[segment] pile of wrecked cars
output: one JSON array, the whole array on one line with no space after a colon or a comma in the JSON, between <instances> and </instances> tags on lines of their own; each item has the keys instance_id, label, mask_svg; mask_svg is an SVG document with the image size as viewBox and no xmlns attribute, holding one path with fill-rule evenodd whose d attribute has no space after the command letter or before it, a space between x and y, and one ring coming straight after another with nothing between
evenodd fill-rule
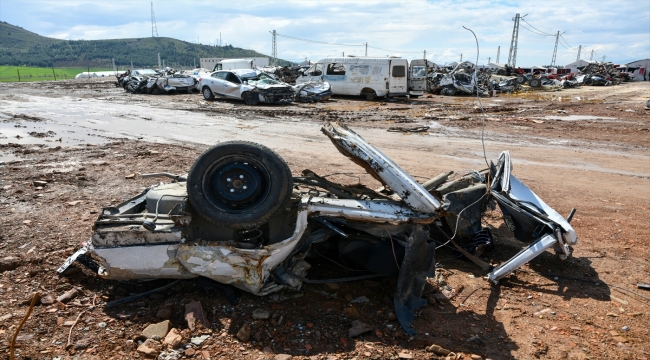
<instances>
[{"instance_id":1,"label":"pile of wrecked cars","mask_svg":"<svg viewBox=\"0 0 650 360\"><path fill-rule=\"evenodd\" d=\"M242 100L249 105L255 105L259 103L276 104L287 104L295 100L302 102L315 102L328 100L332 94L331 87L328 82L316 81L293 86L277 80L265 72L255 69L239 69L223 70L211 72L205 69L195 69L186 74L168 68L164 71L160 72L153 70L130 70L117 76L116 86L122 86L127 92L134 93L161 94L173 91L184 91L191 93L195 90L200 91L206 100L213 100L217 97Z\"/></svg>"},{"instance_id":2,"label":"pile of wrecked cars","mask_svg":"<svg viewBox=\"0 0 650 360\"><path fill-rule=\"evenodd\" d=\"M117 79L116 86L120 86L130 93L139 93L158 94L167 93L173 91L179 91L191 93L195 90L198 82L194 77L176 71L170 68L166 68L162 71L158 71L149 69L129 70L124 73L116 75Z\"/></svg>"},{"instance_id":3,"label":"pile of wrecked cars","mask_svg":"<svg viewBox=\"0 0 650 360\"><path fill-rule=\"evenodd\" d=\"M467 62L460 63L450 71L433 72L429 78L429 85L432 93L439 93L442 95L453 96L457 94L470 94L485 96L489 96L490 86L489 81L491 74L486 72L480 71L475 74L476 70L471 63Z\"/></svg>"},{"instance_id":4,"label":"pile of wrecked cars","mask_svg":"<svg viewBox=\"0 0 650 360\"><path fill-rule=\"evenodd\" d=\"M435 247L450 243L488 272L487 279L494 284L552 246L562 259L571 255L571 246L578 242L570 222L573 212L566 220L513 175L510 155L506 150L485 170L471 172L450 181L446 172L421 185L389 158L349 128L335 123L327 123L321 129L339 151L384 185L377 191L360 184L347 186L333 182L308 170L294 178L285 161L272 150L260 144L244 141L228 141L209 148L197 158L186 176L164 173L147 174L142 177L167 177L172 181L152 186L125 202L102 209L93 226L91 239L57 270L62 273L75 260L93 269L101 278L119 280L162 278L181 279L204 277L262 297L281 290L299 291L304 283L352 281L380 276L397 276L397 286L394 298L395 311L402 327L409 334L416 333L411 324L416 310L426 303L421 297L427 278L435 275ZM483 262L468 245L479 235L485 238L486 229L481 228L481 215L490 206L499 206L505 223L517 239L530 244L498 267ZM323 279L321 273L308 276L310 260L330 252L337 253L340 261L365 273L346 278Z\"/></svg>"}]
</instances>

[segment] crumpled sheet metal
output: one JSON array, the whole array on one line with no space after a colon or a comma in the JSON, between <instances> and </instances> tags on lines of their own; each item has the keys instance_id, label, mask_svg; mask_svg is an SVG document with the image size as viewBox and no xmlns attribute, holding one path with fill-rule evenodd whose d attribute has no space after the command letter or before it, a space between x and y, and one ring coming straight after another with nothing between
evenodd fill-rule
<instances>
[{"instance_id":1,"label":"crumpled sheet metal","mask_svg":"<svg viewBox=\"0 0 650 360\"><path fill-rule=\"evenodd\" d=\"M281 242L269 245L259 249L244 249L207 242L203 244L180 244L175 258L191 273L209 278L224 284L230 284L236 287L254 294L262 296L281 289L284 287L272 287L270 292L263 287L271 271L284 261L295 247L302 236L307 226L307 219L309 211L305 209L298 213L295 230L291 237Z\"/></svg>"},{"instance_id":2,"label":"crumpled sheet metal","mask_svg":"<svg viewBox=\"0 0 650 360\"><path fill-rule=\"evenodd\" d=\"M405 256L402 262L400 271L398 277L398 283L394 299L395 312L399 322L403 329L411 336L417 335L411 325L414 316L414 312L426 304L427 300L421 297L427 278L435 276L435 263L434 259L436 243L427 243L429 232L424 225L414 225L412 234L407 243Z\"/></svg>"},{"instance_id":3,"label":"crumpled sheet metal","mask_svg":"<svg viewBox=\"0 0 650 360\"><path fill-rule=\"evenodd\" d=\"M331 98L332 94L331 87L328 82L312 81L293 86L294 91L296 100L302 102L316 102L325 101Z\"/></svg>"},{"instance_id":4,"label":"crumpled sheet metal","mask_svg":"<svg viewBox=\"0 0 650 360\"><path fill-rule=\"evenodd\" d=\"M568 221L554 209L548 205L538 196L511 173L512 168L512 164L509 152L504 150L499 157L497 174L494 179L491 189L492 193L505 193L512 199L518 202L520 206L525 208L534 213L540 214L540 209L544 216L564 230L563 234L563 238L566 243L573 245L577 244L578 240L575 231ZM496 187L500 184L500 188Z\"/></svg>"},{"instance_id":5,"label":"crumpled sheet metal","mask_svg":"<svg viewBox=\"0 0 650 360\"><path fill-rule=\"evenodd\" d=\"M341 153L349 157L352 161L361 166L370 174L384 185L388 186L412 209L426 213L435 213L442 204L436 199L420 184L416 181L388 157L372 146L356 133L345 126L332 122L323 126L322 130L330 139Z\"/></svg>"},{"instance_id":6,"label":"crumpled sheet metal","mask_svg":"<svg viewBox=\"0 0 650 360\"><path fill-rule=\"evenodd\" d=\"M99 260L100 268L97 274L107 279L114 279L118 280L131 279L162 278L169 278L184 279L197 277L197 275L193 274L185 269L176 259L176 253L178 248L178 244L165 244L163 245L153 245L138 247L138 256L133 256L133 248L128 246L99 248L94 246L90 249L96 256Z\"/></svg>"},{"instance_id":7,"label":"crumpled sheet metal","mask_svg":"<svg viewBox=\"0 0 650 360\"><path fill-rule=\"evenodd\" d=\"M418 223L427 224L432 222L438 216L418 213L396 201L384 200L372 200L368 201L364 200L346 199L316 198L311 198L308 200L310 212L317 214L320 216L335 217L359 222L382 223L397 225L405 223Z\"/></svg>"}]
</instances>

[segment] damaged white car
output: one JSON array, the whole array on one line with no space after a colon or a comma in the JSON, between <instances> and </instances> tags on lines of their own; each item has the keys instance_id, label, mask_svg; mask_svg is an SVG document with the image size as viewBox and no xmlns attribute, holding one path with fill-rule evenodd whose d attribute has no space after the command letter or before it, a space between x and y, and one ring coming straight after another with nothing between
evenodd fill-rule
<instances>
[{"instance_id":1,"label":"damaged white car","mask_svg":"<svg viewBox=\"0 0 650 360\"><path fill-rule=\"evenodd\" d=\"M427 302L421 297L427 278L435 275L435 248L448 242L487 272L487 278L494 283L553 246L562 259L571 254L571 246L577 243L576 233L569 223L573 213L566 219L550 207L511 173L512 167L509 153L505 151L486 171L474 171L449 181L449 173L442 173L421 185L390 159L350 129L336 123L327 123L322 129L337 149L383 184L382 190L374 190L360 184L349 186L337 184L306 169L300 177L294 177L285 161L271 149L259 144L242 141L223 142L207 150L197 158L186 176L163 173L149 174L142 177L168 177L173 181L153 186L125 202L103 209L94 224L91 239L60 268L61 273L76 259L107 279L185 278L204 277L262 296L284 289L299 290L303 283L315 283L349 281L381 276L398 276L398 283L394 301L397 317L404 330L411 335L416 332L410 325L415 311ZM481 217L486 208L497 204L501 210L506 224L516 238L531 244L519 253L496 268L478 258L476 250L477 239L487 246L491 239L488 230L481 227ZM363 275L333 279L309 279L310 259L331 252L348 266L364 271Z\"/></svg>"},{"instance_id":2,"label":"damaged white car","mask_svg":"<svg viewBox=\"0 0 650 360\"><path fill-rule=\"evenodd\" d=\"M199 86L203 95L206 100L212 100L216 97L219 97L244 100L247 105L255 105L259 103L281 104L291 102L294 96L294 92L291 86L280 82L274 79L265 73L254 69L234 69L236 70L217 71L205 77L201 77Z\"/></svg>"}]
</instances>

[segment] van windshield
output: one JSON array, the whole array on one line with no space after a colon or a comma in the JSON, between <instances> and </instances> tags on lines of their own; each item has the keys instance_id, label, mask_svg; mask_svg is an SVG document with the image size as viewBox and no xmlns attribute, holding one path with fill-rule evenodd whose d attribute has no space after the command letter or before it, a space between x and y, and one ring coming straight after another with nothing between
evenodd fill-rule
<instances>
[{"instance_id":1,"label":"van windshield","mask_svg":"<svg viewBox=\"0 0 650 360\"><path fill-rule=\"evenodd\" d=\"M413 66L412 69L412 76L417 77L425 76L426 75L426 71L425 66Z\"/></svg>"}]
</instances>

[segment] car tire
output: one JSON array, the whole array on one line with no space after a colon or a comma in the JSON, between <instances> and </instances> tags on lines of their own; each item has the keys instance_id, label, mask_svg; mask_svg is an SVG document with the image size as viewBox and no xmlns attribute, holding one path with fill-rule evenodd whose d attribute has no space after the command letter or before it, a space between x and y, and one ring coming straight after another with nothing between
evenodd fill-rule
<instances>
[{"instance_id":1,"label":"car tire","mask_svg":"<svg viewBox=\"0 0 650 360\"><path fill-rule=\"evenodd\" d=\"M526 77L522 75L521 75L517 77L517 82L520 84L522 84L526 82Z\"/></svg>"},{"instance_id":2,"label":"car tire","mask_svg":"<svg viewBox=\"0 0 650 360\"><path fill-rule=\"evenodd\" d=\"M274 151L262 145L244 141L230 141L213 146L198 157L189 171L187 182L187 191L189 200L195 211L210 222L227 227L241 229L254 228L266 222L272 216L287 205L292 193L293 181L291 172L285 161Z\"/></svg>"},{"instance_id":3,"label":"car tire","mask_svg":"<svg viewBox=\"0 0 650 360\"><path fill-rule=\"evenodd\" d=\"M257 105L259 102L259 98L257 95L257 94L250 92L245 92L241 95L246 105Z\"/></svg>"},{"instance_id":4,"label":"car tire","mask_svg":"<svg viewBox=\"0 0 650 360\"><path fill-rule=\"evenodd\" d=\"M210 88L208 86L204 86L202 90L202 93L205 100L214 100L214 95Z\"/></svg>"},{"instance_id":5,"label":"car tire","mask_svg":"<svg viewBox=\"0 0 650 360\"><path fill-rule=\"evenodd\" d=\"M591 85L593 84L593 80L592 78L588 78L584 80L584 84L587 85Z\"/></svg>"},{"instance_id":6,"label":"car tire","mask_svg":"<svg viewBox=\"0 0 650 360\"><path fill-rule=\"evenodd\" d=\"M535 87L539 87L541 84L541 80L537 78L534 78L529 81L529 86L535 88Z\"/></svg>"},{"instance_id":7,"label":"car tire","mask_svg":"<svg viewBox=\"0 0 650 360\"><path fill-rule=\"evenodd\" d=\"M373 101L375 99L376 95L377 94L373 91L369 92L367 92L363 94L368 101Z\"/></svg>"},{"instance_id":8,"label":"car tire","mask_svg":"<svg viewBox=\"0 0 650 360\"><path fill-rule=\"evenodd\" d=\"M453 96L457 94L457 89L453 87L450 86L448 87L443 88L444 93L443 95L449 96Z\"/></svg>"}]
</instances>

